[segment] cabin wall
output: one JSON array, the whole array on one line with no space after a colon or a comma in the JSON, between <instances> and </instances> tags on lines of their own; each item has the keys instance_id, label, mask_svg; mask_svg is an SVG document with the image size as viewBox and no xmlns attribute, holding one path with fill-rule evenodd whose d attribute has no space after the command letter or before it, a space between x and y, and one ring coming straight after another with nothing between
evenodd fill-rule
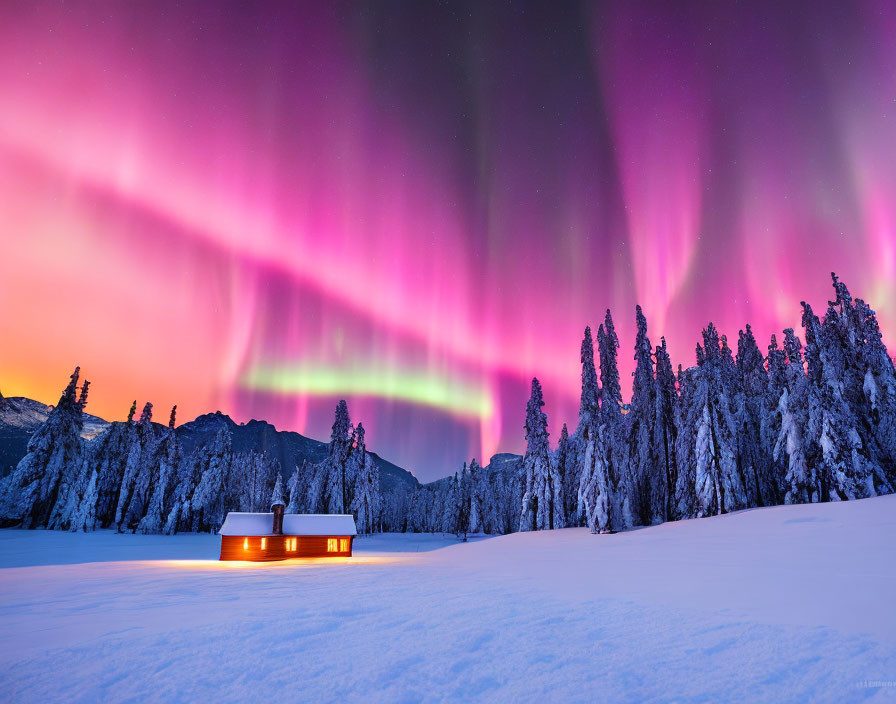
<instances>
[{"instance_id":1,"label":"cabin wall","mask_svg":"<svg viewBox=\"0 0 896 704\"><path fill-rule=\"evenodd\" d=\"M352 555L353 536L310 536L270 535L268 536L221 536L221 549L220 560L237 561L275 561L301 557L348 557ZM329 539L348 540L348 551L329 552L327 548ZM288 541L294 538L297 542L296 550L287 550ZM262 537L265 539L265 549L261 548Z\"/></svg>"}]
</instances>

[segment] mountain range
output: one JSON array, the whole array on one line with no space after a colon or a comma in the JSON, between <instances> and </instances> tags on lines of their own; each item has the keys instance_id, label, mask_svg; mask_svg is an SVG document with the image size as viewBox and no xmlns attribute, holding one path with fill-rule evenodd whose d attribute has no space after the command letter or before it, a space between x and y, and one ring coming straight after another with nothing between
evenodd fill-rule
<instances>
[{"instance_id":1,"label":"mountain range","mask_svg":"<svg viewBox=\"0 0 896 704\"><path fill-rule=\"evenodd\" d=\"M186 455L212 441L221 429L230 435L233 449L238 452L253 450L257 452L264 451L279 461L285 481L296 467L307 461L310 465L319 462L327 456L328 444L291 431L280 431L266 421L252 420L246 423L237 423L227 415L219 411L202 415L177 427L175 431ZM24 397L0 398L0 476L8 475L26 453L28 441L37 428L46 421L52 406ZM412 473L382 458L375 453L369 452L370 456L379 468L381 491L388 493L401 489L412 491L421 485ZM82 438L90 440L100 435L110 424L107 420L84 413Z\"/></svg>"}]
</instances>

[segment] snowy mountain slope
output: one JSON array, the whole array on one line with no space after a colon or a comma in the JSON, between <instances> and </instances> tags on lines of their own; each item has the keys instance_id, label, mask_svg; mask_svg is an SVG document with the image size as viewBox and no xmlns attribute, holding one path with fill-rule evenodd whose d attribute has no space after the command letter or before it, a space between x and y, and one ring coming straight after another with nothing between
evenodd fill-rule
<instances>
[{"instance_id":1,"label":"snowy mountain slope","mask_svg":"<svg viewBox=\"0 0 896 704\"><path fill-rule=\"evenodd\" d=\"M25 454L29 438L38 427L45 422L53 407L25 397L0 398L0 476L5 476ZM85 413L81 436L86 439L92 439L103 431L109 424L106 420Z\"/></svg>"},{"instance_id":2,"label":"snowy mountain slope","mask_svg":"<svg viewBox=\"0 0 896 704\"><path fill-rule=\"evenodd\" d=\"M713 701L836 702L893 700L896 665L896 566L891 555L896 533L896 495L846 503L778 507L668 524L615 535L594 536L584 529L517 534L419 552L421 539L432 548L433 536L383 535L357 541L355 558L338 562L305 560L266 565L221 564L214 560L215 536L190 536L189 550L179 537L0 531L0 567L45 554L50 563L59 552L47 544L66 541L68 553L81 551L93 557L116 541L144 561L0 568L0 691L8 701L185 700L243 701L250 697L286 701ZM171 559L194 555L193 561L163 560L167 544Z\"/></svg>"}]
</instances>

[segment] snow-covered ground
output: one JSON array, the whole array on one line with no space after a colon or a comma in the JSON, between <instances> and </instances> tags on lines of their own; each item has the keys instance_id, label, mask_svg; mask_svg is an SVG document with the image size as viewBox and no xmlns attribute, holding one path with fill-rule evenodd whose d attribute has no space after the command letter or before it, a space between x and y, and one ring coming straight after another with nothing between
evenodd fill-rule
<instances>
[{"instance_id":1,"label":"snow-covered ground","mask_svg":"<svg viewBox=\"0 0 896 704\"><path fill-rule=\"evenodd\" d=\"M581 529L474 539L466 544L440 536L388 535L358 540L355 558L336 561L301 561L253 566L215 562L219 540L213 536L154 537L0 530L0 701L438 701L896 701L896 495L848 503L759 509L722 517L673 523L616 535L594 536Z\"/></svg>"}]
</instances>

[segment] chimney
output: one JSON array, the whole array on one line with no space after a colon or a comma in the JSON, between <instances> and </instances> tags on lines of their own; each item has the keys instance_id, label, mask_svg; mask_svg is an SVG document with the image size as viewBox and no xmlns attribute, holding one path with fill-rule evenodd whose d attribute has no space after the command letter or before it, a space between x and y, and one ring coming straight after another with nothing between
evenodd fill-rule
<instances>
[{"instance_id":1,"label":"chimney","mask_svg":"<svg viewBox=\"0 0 896 704\"><path fill-rule=\"evenodd\" d=\"M279 503L272 506L273 518L273 526L272 533L275 535L283 535L283 525L284 507L282 503Z\"/></svg>"}]
</instances>

